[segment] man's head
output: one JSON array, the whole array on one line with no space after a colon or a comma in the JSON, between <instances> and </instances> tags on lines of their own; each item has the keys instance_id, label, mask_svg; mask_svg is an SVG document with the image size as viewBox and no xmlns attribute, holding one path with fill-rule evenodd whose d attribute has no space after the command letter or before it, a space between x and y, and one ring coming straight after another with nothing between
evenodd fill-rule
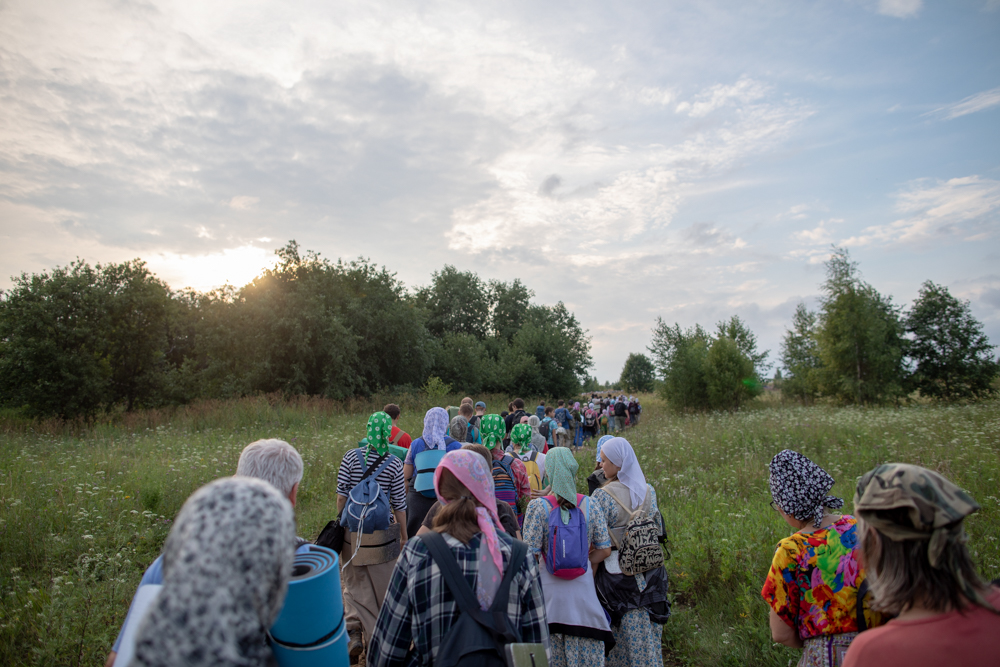
<instances>
[{"instance_id":1,"label":"man's head","mask_svg":"<svg viewBox=\"0 0 1000 667\"><path fill-rule=\"evenodd\" d=\"M468 403L463 403L459 409L459 414L464 417L468 420L474 415L474 411L472 405Z\"/></svg>"},{"instance_id":2,"label":"man's head","mask_svg":"<svg viewBox=\"0 0 1000 667\"><path fill-rule=\"evenodd\" d=\"M400 406L391 403L384 406L383 411L395 422L399 417L401 413Z\"/></svg>"},{"instance_id":3,"label":"man's head","mask_svg":"<svg viewBox=\"0 0 1000 667\"><path fill-rule=\"evenodd\" d=\"M561 399L557 401L557 404L559 407L563 407L565 403L565 401Z\"/></svg>"},{"instance_id":4,"label":"man's head","mask_svg":"<svg viewBox=\"0 0 1000 667\"><path fill-rule=\"evenodd\" d=\"M539 405L543 407L543 409L545 405L545 401L543 400L539 402Z\"/></svg>"},{"instance_id":5,"label":"man's head","mask_svg":"<svg viewBox=\"0 0 1000 667\"><path fill-rule=\"evenodd\" d=\"M545 408L545 414L546 416L550 416L554 415L554 413L555 409L553 407L549 406Z\"/></svg>"},{"instance_id":6,"label":"man's head","mask_svg":"<svg viewBox=\"0 0 1000 667\"><path fill-rule=\"evenodd\" d=\"M513 402L513 403L515 410L523 410L524 408L524 403L523 399L519 398L515 398Z\"/></svg>"},{"instance_id":7,"label":"man's head","mask_svg":"<svg viewBox=\"0 0 1000 667\"><path fill-rule=\"evenodd\" d=\"M475 404L475 411L477 415L484 415L486 411L486 406L485 402L480 401Z\"/></svg>"},{"instance_id":8,"label":"man's head","mask_svg":"<svg viewBox=\"0 0 1000 667\"><path fill-rule=\"evenodd\" d=\"M294 507L299 485L303 476L304 465L301 456L291 445L284 441L276 439L262 439L247 445L242 452L239 459L236 476L249 477L263 480L268 482L289 499Z\"/></svg>"},{"instance_id":9,"label":"man's head","mask_svg":"<svg viewBox=\"0 0 1000 667\"><path fill-rule=\"evenodd\" d=\"M473 399L470 397L464 397L461 401L460 405L468 404L471 406L473 403Z\"/></svg>"}]
</instances>

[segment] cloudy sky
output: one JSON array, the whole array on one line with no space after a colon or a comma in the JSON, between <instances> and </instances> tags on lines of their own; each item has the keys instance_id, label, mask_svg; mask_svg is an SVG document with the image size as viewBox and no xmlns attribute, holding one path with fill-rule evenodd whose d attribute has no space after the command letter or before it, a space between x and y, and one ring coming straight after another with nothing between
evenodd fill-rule
<instances>
[{"instance_id":1,"label":"cloudy sky","mask_svg":"<svg viewBox=\"0 0 1000 667\"><path fill-rule=\"evenodd\" d=\"M242 286L290 239L331 258L364 256L395 271L409 288L422 285L446 263L488 278L521 278L544 304L564 300L591 334L597 376L615 379L628 352L645 350L656 316L688 326L740 314L774 355L797 302L814 303L831 243L848 247L868 280L899 303L911 302L923 280L935 280L970 302L996 343L1000 334L1000 1L838 0L651 2L347 2L3 0L0 11L0 289L17 273L41 271L80 257L92 262L143 258L171 286L204 289L229 281Z\"/></svg>"}]
</instances>

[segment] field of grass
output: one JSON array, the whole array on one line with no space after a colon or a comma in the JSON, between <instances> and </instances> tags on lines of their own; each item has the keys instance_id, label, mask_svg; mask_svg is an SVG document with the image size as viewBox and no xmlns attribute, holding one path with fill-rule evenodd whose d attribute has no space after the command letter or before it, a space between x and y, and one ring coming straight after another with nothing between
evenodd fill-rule
<instances>
[{"instance_id":1,"label":"field of grass","mask_svg":"<svg viewBox=\"0 0 1000 667\"><path fill-rule=\"evenodd\" d=\"M297 512L299 535L312 538L334 514L336 470L342 454L363 436L366 417L381 400L347 405L315 400L284 402L262 398L127 416L117 424L68 427L0 420L0 664L100 665L114 640L142 572L157 554L184 499L204 482L233 473L240 450L249 442L262 437L281 437L293 443L307 462ZM1000 578L1000 401L963 406L917 406L892 409L756 406L736 414L676 415L648 396L642 425L628 432L648 479L657 489L671 540L670 573L675 612L663 635L668 665L793 665L800 653L770 643L766 607L758 595L776 542L790 531L768 505L767 462L780 448L791 448L810 456L838 479L833 492L850 502L855 478L881 461L902 460L935 468L968 490L984 509L967 521L971 547L984 577ZM403 404L403 428L419 435L425 404L413 397ZM581 451L580 488L593 465L593 449Z\"/></svg>"}]
</instances>

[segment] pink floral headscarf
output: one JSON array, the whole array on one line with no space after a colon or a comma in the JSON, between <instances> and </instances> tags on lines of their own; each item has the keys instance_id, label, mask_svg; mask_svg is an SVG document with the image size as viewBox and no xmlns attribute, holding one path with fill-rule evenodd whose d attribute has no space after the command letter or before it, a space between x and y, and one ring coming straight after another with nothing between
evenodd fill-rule
<instances>
[{"instance_id":1,"label":"pink floral headscarf","mask_svg":"<svg viewBox=\"0 0 1000 667\"><path fill-rule=\"evenodd\" d=\"M497 512L492 473L481 455L469 450L456 450L446 454L436 468L434 475L434 485L438 500L444 505L450 502L441 496L439 485L442 471L448 469L469 490L472 495L483 506L476 508L477 522L482 534L482 542L480 548L480 564L476 585L476 592L479 603L483 610L488 610L491 606L500 582L503 565L496 528L501 525Z\"/></svg>"}]
</instances>

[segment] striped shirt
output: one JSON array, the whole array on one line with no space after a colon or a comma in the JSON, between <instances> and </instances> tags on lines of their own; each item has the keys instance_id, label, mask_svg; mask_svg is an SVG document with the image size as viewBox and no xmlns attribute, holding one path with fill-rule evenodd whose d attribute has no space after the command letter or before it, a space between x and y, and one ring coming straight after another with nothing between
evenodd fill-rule
<instances>
[{"instance_id":1,"label":"striped shirt","mask_svg":"<svg viewBox=\"0 0 1000 667\"><path fill-rule=\"evenodd\" d=\"M420 539L415 537L407 542L396 564L378 617L366 660L368 667L431 666L448 631L460 615L460 611L437 565ZM519 630L522 643L548 643L549 633L545 618L544 599L535 558L529 556L519 564L511 585L506 612L514 627ZM474 591L478 571L481 534L476 534L466 546L446 533L445 538L467 581ZM504 570L510 567L512 537L501 531L497 532Z\"/></svg>"},{"instance_id":2,"label":"striped shirt","mask_svg":"<svg viewBox=\"0 0 1000 667\"><path fill-rule=\"evenodd\" d=\"M338 495L347 497L361 479L368 466L378 458L376 454L365 449L365 454L360 456L361 452L357 449L352 449L345 454L338 471L337 491ZM396 456L388 455L389 462L378 476L377 480L382 489L387 493L392 510L403 511L407 510L406 499L406 490L403 472L403 464Z\"/></svg>"}]
</instances>

